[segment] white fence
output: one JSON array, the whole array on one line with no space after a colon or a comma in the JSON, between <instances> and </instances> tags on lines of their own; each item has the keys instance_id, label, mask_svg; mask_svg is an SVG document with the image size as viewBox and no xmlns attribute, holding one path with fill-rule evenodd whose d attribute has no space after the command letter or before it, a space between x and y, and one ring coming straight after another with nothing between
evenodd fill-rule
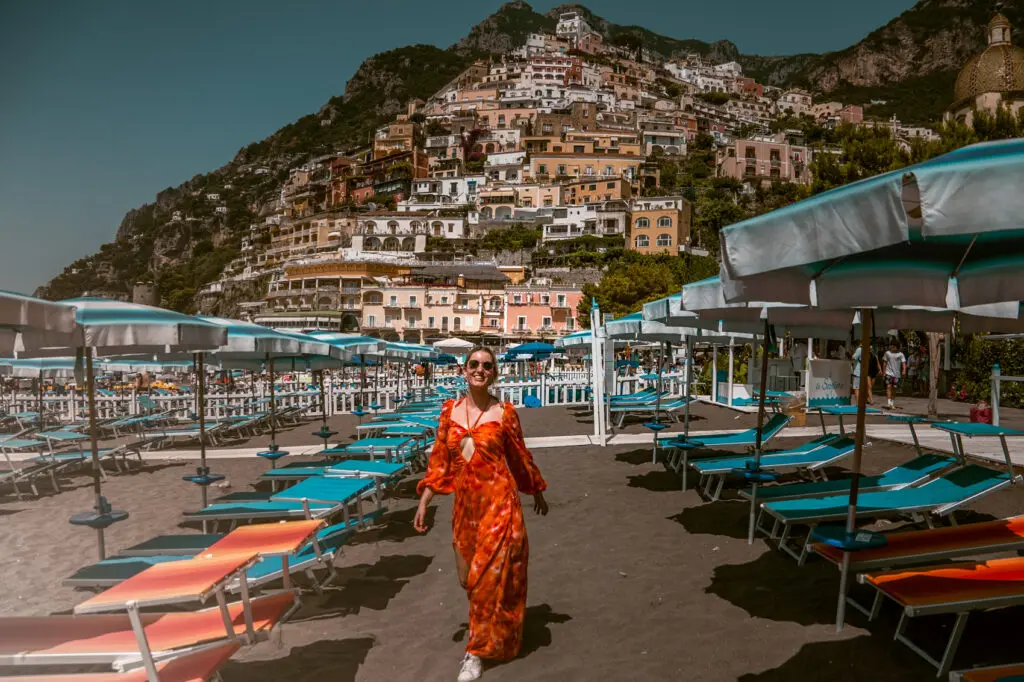
<instances>
[{"instance_id":1,"label":"white fence","mask_svg":"<svg viewBox=\"0 0 1024 682\"><path fill-rule=\"evenodd\" d=\"M409 395L413 401L432 396L434 385L453 386L459 382L455 375L438 376L429 384L419 377L380 377L375 385L373 376L368 377L365 386L349 377L334 377L326 375L324 387L327 415L351 413L359 406L377 411L394 411ZM589 371L571 371L540 375L535 378L505 378L494 386L501 400L522 406L528 396L537 399L544 406L589 404L591 383ZM197 406L195 393L169 394L138 392L132 390L118 393L107 391L96 397L97 418L104 419L135 415L143 412L139 398L147 395L159 411L174 411L182 418L195 417ZM214 385L207 390L205 416L208 421L269 410L269 384L265 380L254 383L241 382L230 392ZM277 408L296 407L306 408L308 414L319 416L322 412L319 387L293 381L279 381L274 383ZM65 423L85 419L88 405L86 396L72 392L64 395L46 395L43 399L44 410L50 417ZM39 404L39 394L19 392L2 395L3 408L9 413L36 412ZM634 375L616 377L616 395L633 393L653 385L655 380ZM681 371L662 375L663 390L675 396L685 392L685 375Z\"/></svg>"}]
</instances>

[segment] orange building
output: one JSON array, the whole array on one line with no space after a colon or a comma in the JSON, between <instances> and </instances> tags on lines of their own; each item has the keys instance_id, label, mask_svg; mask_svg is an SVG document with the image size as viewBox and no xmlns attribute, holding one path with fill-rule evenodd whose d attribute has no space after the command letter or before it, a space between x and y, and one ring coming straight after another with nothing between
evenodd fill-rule
<instances>
[{"instance_id":1,"label":"orange building","mask_svg":"<svg viewBox=\"0 0 1024 682\"><path fill-rule=\"evenodd\" d=\"M684 246L688 244L691 224L691 202L681 197L647 197L633 201L632 212L626 233L626 248L640 253L655 254L660 253L675 254Z\"/></svg>"}]
</instances>

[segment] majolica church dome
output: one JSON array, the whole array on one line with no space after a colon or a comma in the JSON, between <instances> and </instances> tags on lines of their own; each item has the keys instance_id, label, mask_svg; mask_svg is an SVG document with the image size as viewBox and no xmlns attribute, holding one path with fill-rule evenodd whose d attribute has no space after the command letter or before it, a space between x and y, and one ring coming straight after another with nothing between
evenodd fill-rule
<instances>
[{"instance_id":1,"label":"majolica church dome","mask_svg":"<svg viewBox=\"0 0 1024 682\"><path fill-rule=\"evenodd\" d=\"M971 58L961 71L955 84L955 101L946 113L946 119L956 119L971 125L973 116L973 109L994 113L1001 104L1014 113L1024 105L1024 49L1014 46L1011 41L1011 24L1002 14L996 14L989 23L987 29L988 48Z\"/></svg>"}]
</instances>

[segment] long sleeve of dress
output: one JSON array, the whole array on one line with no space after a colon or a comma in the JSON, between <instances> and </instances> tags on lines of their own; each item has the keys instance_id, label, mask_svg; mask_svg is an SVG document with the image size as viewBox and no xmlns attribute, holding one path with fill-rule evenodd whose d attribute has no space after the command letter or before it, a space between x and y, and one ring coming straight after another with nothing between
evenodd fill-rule
<instances>
[{"instance_id":1,"label":"long sleeve of dress","mask_svg":"<svg viewBox=\"0 0 1024 682\"><path fill-rule=\"evenodd\" d=\"M504 422L506 430L505 447L505 454L506 462L520 492L527 494L534 494L546 490L547 485L526 446L519 418L514 406L510 403L506 403L504 410Z\"/></svg>"},{"instance_id":2,"label":"long sleeve of dress","mask_svg":"<svg viewBox=\"0 0 1024 682\"><path fill-rule=\"evenodd\" d=\"M417 485L417 494L422 495L423 491L428 487L438 494L446 495L454 492L455 484L455 472L452 461L452 454L448 442L448 434L454 400L450 400L445 403L440 416L434 444L429 460L425 477Z\"/></svg>"}]
</instances>

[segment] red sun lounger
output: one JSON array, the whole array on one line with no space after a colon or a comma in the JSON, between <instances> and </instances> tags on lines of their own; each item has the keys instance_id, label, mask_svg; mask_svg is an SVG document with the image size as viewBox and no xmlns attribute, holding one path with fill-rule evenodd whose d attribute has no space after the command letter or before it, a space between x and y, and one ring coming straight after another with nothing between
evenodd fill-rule
<instances>
[{"instance_id":1,"label":"red sun lounger","mask_svg":"<svg viewBox=\"0 0 1024 682\"><path fill-rule=\"evenodd\" d=\"M1024 605L1024 557L1015 557L990 561L965 562L936 567L860 575L860 581L871 586L897 603L903 610L895 637L937 668L940 677L948 674L970 612ZM908 639L905 633L909 618L939 614L956 614L956 619L941 659L935 659Z\"/></svg>"},{"instance_id":2,"label":"red sun lounger","mask_svg":"<svg viewBox=\"0 0 1024 682\"><path fill-rule=\"evenodd\" d=\"M971 670L955 671L950 674L950 682L994 682L1007 681L1017 679L1024 677L1024 664L1013 664L1000 666L981 668Z\"/></svg>"},{"instance_id":3,"label":"red sun lounger","mask_svg":"<svg viewBox=\"0 0 1024 682\"><path fill-rule=\"evenodd\" d=\"M239 648L237 644L232 643L206 649L161 663L156 666L156 673L160 682L208 682L219 678L218 671ZM145 669L136 669L125 673L109 672L78 674L33 675L17 677L17 682L151 682L150 677Z\"/></svg>"}]
</instances>

